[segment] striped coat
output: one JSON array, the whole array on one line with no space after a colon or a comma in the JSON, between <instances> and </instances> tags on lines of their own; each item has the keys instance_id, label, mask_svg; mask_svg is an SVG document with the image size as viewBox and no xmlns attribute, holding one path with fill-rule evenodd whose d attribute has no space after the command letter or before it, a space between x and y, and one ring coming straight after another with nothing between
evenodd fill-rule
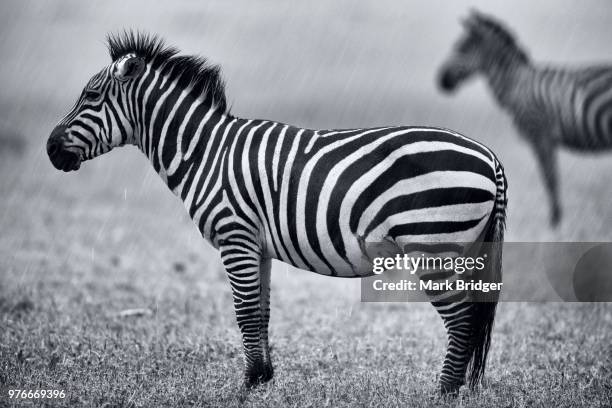
<instances>
[{"instance_id":1,"label":"striped coat","mask_svg":"<svg viewBox=\"0 0 612 408\"><path fill-rule=\"evenodd\" d=\"M446 129L407 127L319 131L299 128L272 121L241 119L228 111L218 69L195 57L182 57L156 39L130 33L108 40L113 63L92 77L72 110L57 124L46 145L53 166L66 171L77 170L82 162L126 143L138 146L170 188L181 199L203 236L219 251L231 285L237 319L242 334L245 354L245 382L249 386L272 379L273 372L268 343L271 259L276 259L320 274L344 277L362 277L372 274L372 261L363 245L388 239L400 246L406 243L460 242L453 256L481 247L475 243L503 240L506 200L506 182L502 166L489 148ZM475 385L484 371L496 302L476 302L470 292L448 292L431 299L448 327L449 345L439 384L443 392L455 392L463 384L470 361L469 383ZM484 274L488 279L501 279L501 251Z\"/></svg>"},{"instance_id":2,"label":"striped coat","mask_svg":"<svg viewBox=\"0 0 612 408\"><path fill-rule=\"evenodd\" d=\"M441 88L446 91L453 91L473 75L481 74L485 77L492 92L500 106L510 114L522 137L528 141L536 155L550 201L550 223L556 226L561 219L557 157L559 147L586 152L598 152L612 149L612 66L598 66L576 69L545 67L533 63L508 30L500 23L488 16L475 12L464 22L466 31L441 69L439 80Z\"/></svg>"}]
</instances>

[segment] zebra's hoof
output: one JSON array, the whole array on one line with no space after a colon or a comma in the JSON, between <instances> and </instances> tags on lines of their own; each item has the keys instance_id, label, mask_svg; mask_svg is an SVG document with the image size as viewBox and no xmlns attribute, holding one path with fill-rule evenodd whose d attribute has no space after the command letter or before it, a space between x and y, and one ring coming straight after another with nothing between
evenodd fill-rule
<instances>
[{"instance_id":1,"label":"zebra's hoof","mask_svg":"<svg viewBox=\"0 0 612 408\"><path fill-rule=\"evenodd\" d=\"M451 384L453 385L445 384L441 384L440 387L440 392L441 396L448 398L455 398L459 395L459 391L461 386L461 384Z\"/></svg>"},{"instance_id":2,"label":"zebra's hoof","mask_svg":"<svg viewBox=\"0 0 612 408\"><path fill-rule=\"evenodd\" d=\"M559 224L561 220L561 211L560 209L556 209L551 213L550 222L551 227L557 227Z\"/></svg>"},{"instance_id":3,"label":"zebra's hoof","mask_svg":"<svg viewBox=\"0 0 612 408\"><path fill-rule=\"evenodd\" d=\"M246 370L244 384L245 388L249 389L265 383L269 381L273 378L273 368L271 364L266 365L262 364L256 364Z\"/></svg>"}]
</instances>

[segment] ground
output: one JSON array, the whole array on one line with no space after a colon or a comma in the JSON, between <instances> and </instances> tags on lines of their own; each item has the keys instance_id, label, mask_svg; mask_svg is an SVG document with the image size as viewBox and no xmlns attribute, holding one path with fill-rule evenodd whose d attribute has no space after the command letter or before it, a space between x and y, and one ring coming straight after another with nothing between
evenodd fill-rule
<instances>
[{"instance_id":1,"label":"ground","mask_svg":"<svg viewBox=\"0 0 612 408\"><path fill-rule=\"evenodd\" d=\"M360 303L358 281L320 277L278 263L273 266L271 337L276 373L274 381L247 394L241 393L242 351L227 281L216 253L204 243L183 209L135 148L123 148L84 165L78 173L65 174L54 170L45 155L45 138L76 97L87 78L108 61L102 42L104 32L131 25L158 32L190 52L204 53L224 66L234 113L249 117L264 117L316 128L402 124L438 125L456 129L493 147L508 171L510 202L507 237L508 241L612 241L612 155L582 156L564 152L561 157L564 221L558 229L548 227L546 201L533 156L478 81L453 97L441 96L435 86L435 71L459 33L458 16L466 13L467 5L457 1L445 12L424 3L353 6L349 3L289 7L266 1L259 8L244 2L230 7L219 1L203 8L196 2L179 6L107 3L86 9L81 2L35 3L3 2L1 46L4 58L0 71L3 92L0 96L0 387L0 406L27 406L34 403L6 400L7 388L66 390L66 400L49 402L49 406L345 406L608 407L612 405L612 304L548 303L501 303L499 307L485 383L476 393L464 389L457 401L443 401L435 394L445 347L445 332L435 311L429 304ZM520 7L484 2L482 8L508 19L537 56L561 61L605 58L610 21L601 1L581 10L548 4ZM505 264L505 275L532 270L529 258ZM560 48L554 45L570 31Z\"/></svg>"}]
</instances>

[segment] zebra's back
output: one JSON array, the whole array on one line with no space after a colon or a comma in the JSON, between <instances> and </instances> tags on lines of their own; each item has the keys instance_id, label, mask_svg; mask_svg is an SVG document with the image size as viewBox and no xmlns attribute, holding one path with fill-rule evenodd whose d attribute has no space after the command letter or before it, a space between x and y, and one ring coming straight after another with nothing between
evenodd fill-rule
<instances>
[{"instance_id":1,"label":"zebra's back","mask_svg":"<svg viewBox=\"0 0 612 408\"><path fill-rule=\"evenodd\" d=\"M533 88L536 90L538 101L534 115L545 114L549 123L548 129L558 132L555 136L560 138L559 142L566 147L579 150L600 150L612 147L612 66L602 66L568 69L545 68L537 71Z\"/></svg>"}]
</instances>

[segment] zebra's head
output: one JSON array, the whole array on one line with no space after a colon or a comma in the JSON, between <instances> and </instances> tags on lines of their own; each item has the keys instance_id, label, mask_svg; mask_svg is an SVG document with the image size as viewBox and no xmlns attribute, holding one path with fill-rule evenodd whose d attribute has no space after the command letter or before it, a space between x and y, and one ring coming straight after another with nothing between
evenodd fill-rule
<instances>
[{"instance_id":1,"label":"zebra's head","mask_svg":"<svg viewBox=\"0 0 612 408\"><path fill-rule=\"evenodd\" d=\"M134 141L134 131L135 123L131 120L126 95L128 89L137 83L145 68L145 62L143 58L133 54L127 54L118 59L92 77L85 87L71 111L61 120L53 130L47 142L47 151L52 164L58 169L65 171L78 170L82 161L94 158L109 151L113 148Z\"/></svg>"},{"instance_id":2,"label":"zebra's head","mask_svg":"<svg viewBox=\"0 0 612 408\"><path fill-rule=\"evenodd\" d=\"M526 62L528 59L526 54L517 44L512 34L498 21L477 11L472 11L469 17L462 21L464 32L454 47L450 57L443 65L438 78L439 86L443 91L452 92L462 83L472 77L477 73L487 73L492 69L508 66L516 61Z\"/></svg>"},{"instance_id":3,"label":"zebra's head","mask_svg":"<svg viewBox=\"0 0 612 408\"><path fill-rule=\"evenodd\" d=\"M124 144L136 144L149 156L157 147L152 145L153 133L161 131L180 93L186 95L183 102L186 106L197 100L197 106L223 113L229 113L219 66L209 64L205 58L178 55L178 49L168 46L158 37L132 31L127 31L120 34L108 36L108 46L112 63L91 78L72 109L59 123L52 132L47 143L47 152L55 168L67 171L78 169L82 161L91 159Z\"/></svg>"}]
</instances>

